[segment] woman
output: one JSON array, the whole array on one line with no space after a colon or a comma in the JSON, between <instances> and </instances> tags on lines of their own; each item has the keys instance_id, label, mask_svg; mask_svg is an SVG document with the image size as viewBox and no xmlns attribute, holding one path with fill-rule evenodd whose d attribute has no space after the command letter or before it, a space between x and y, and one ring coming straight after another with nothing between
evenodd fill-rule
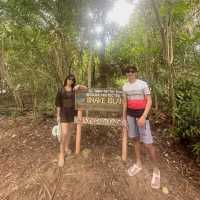
<instances>
[{"instance_id":1,"label":"woman","mask_svg":"<svg viewBox=\"0 0 200 200\"><path fill-rule=\"evenodd\" d=\"M87 89L87 87L82 85L75 85L76 83L75 76L73 75L68 75L65 80L63 87L59 90L56 96L56 100L55 104L57 108L57 122L61 124L61 134L60 147L60 151L58 161L58 166L62 168L64 164L64 160L65 152L68 156L71 152L71 149L70 151L69 146L71 135L71 131L73 127L74 117L76 113L75 108L75 92L76 90Z\"/></svg>"}]
</instances>

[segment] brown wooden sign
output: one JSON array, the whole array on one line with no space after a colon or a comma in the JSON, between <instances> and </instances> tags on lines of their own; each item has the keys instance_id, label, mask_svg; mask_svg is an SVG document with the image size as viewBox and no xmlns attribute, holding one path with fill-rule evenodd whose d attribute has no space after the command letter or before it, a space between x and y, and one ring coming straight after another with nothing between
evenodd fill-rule
<instances>
[{"instance_id":1,"label":"brown wooden sign","mask_svg":"<svg viewBox=\"0 0 200 200\"><path fill-rule=\"evenodd\" d=\"M95 89L94 89L90 89L89 91L82 91L76 92L75 105L76 109L79 110L97 111L116 112L122 112L122 91L116 90Z\"/></svg>"},{"instance_id":2,"label":"brown wooden sign","mask_svg":"<svg viewBox=\"0 0 200 200\"><path fill-rule=\"evenodd\" d=\"M90 111L96 111L117 112L122 112L122 91L117 90L103 89L90 89L87 91L78 91L76 92L75 101L75 107L77 111L78 109L78 115L74 120L77 125L76 136L76 154L80 153L81 131L82 125L87 124L95 125L114 126L121 126L122 130L122 160L126 160L127 158L127 130L126 128L122 126L122 120L119 118L98 118L84 117L82 116L82 112L83 110Z\"/></svg>"}]
</instances>

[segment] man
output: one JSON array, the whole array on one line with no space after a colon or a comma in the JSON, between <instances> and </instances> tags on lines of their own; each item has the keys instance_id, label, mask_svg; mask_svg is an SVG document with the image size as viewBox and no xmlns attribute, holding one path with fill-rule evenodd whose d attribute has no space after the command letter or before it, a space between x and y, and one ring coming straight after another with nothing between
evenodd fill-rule
<instances>
[{"instance_id":1,"label":"man","mask_svg":"<svg viewBox=\"0 0 200 200\"><path fill-rule=\"evenodd\" d=\"M139 79L138 80L136 74L138 69L133 65L128 65L126 69L126 74L128 82L124 84L123 89L124 96L123 99L123 125L128 128L128 136L133 139L134 143L134 149L136 158L136 162L133 166L128 169L128 173L130 176L134 176L139 173L142 169L142 164L141 160L140 147L141 146L140 141L144 143L145 147L147 148L153 163L153 174L151 182L151 187L156 189L160 189L160 171L157 165L156 153L155 148L153 145L153 138L152 138L150 126L148 118L148 114L150 110L152 103L150 92L149 88L146 82Z\"/></svg>"}]
</instances>

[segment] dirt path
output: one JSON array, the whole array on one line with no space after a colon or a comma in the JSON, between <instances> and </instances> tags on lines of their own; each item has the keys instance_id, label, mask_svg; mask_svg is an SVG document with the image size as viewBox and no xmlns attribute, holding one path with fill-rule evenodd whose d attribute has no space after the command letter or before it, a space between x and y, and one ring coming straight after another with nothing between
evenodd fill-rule
<instances>
[{"instance_id":1,"label":"dirt path","mask_svg":"<svg viewBox=\"0 0 200 200\"><path fill-rule=\"evenodd\" d=\"M51 200L55 199L58 200L146 200L200 200L199 168L192 163L165 138L161 137L159 133L155 136L155 140L158 146L161 157L161 172L162 178L161 185L168 188L170 194L164 194L162 190L154 190L150 188L151 175L152 171L150 162L145 152L143 152L144 158L144 168L142 172L135 177L129 177L126 172L128 167L133 163L132 148L132 144L129 142L129 158L127 162L122 162L120 157L121 153L121 145L120 130L112 130L107 127L85 127L83 130L82 151L80 155L73 155L67 158L63 169L57 168L57 162L58 142L51 135L51 128L54 124L53 119L41 119L36 122L31 122L31 118L27 117L18 117L16 120L0 117L0 199L15 200L42 200L46 199Z\"/></svg>"}]
</instances>

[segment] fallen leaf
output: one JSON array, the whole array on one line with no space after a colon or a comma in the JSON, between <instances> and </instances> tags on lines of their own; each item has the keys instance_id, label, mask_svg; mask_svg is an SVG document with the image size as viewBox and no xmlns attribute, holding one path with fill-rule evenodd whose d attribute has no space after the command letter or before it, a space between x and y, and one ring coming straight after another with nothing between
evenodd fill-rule
<instances>
[{"instance_id":1,"label":"fallen leaf","mask_svg":"<svg viewBox=\"0 0 200 200\"><path fill-rule=\"evenodd\" d=\"M91 153L91 150L86 148L86 150L85 148L82 152L82 154L84 158L88 158L90 153Z\"/></svg>"},{"instance_id":2,"label":"fallen leaf","mask_svg":"<svg viewBox=\"0 0 200 200\"><path fill-rule=\"evenodd\" d=\"M167 187L162 187L162 192L165 194L169 194L169 191Z\"/></svg>"}]
</instances>

